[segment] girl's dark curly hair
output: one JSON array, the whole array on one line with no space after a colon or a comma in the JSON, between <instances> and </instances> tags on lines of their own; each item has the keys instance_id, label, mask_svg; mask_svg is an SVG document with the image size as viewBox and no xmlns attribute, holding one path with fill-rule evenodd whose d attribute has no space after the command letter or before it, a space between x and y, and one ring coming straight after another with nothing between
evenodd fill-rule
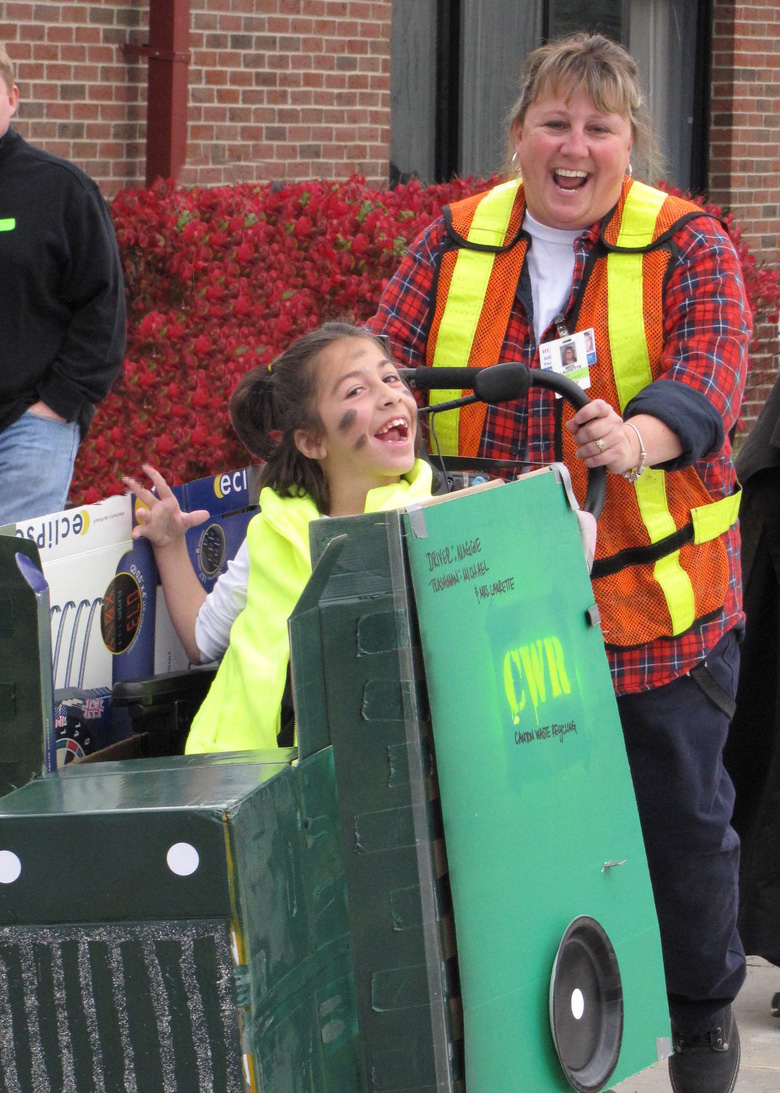
<instances>
[{"instance_id":1,"label":"girl's dark curly hair","mask_svg":"<svg viewBox=\"0 0 780 1093\"><path fill-rule=\"evenodd\" d=\"M231 396L230 417L239 439L251 453L265 461L260 480L262 486L269 486L282 496L311 495L321 513L329 512L329 498L327 482L318 462L303 455L294 443L296 430L305 430L317 437L324 430L317 409L317 364L322 352L344 338L356 338L372 340L386 353L386 348L382 341L366 330L344 321L332 321L294 341L269 367L257 367L244 375Z\"/></svg>"}]
</instances>

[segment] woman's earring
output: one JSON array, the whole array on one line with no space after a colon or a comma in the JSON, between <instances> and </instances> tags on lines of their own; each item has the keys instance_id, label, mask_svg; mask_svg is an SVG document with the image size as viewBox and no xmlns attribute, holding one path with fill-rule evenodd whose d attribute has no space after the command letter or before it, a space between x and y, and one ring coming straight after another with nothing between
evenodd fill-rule
<instances>
[{"instance_id":1,"label":"woman's earring","mask_svg":"<svg viewBox=\"0 0 780 1093\"><path fill-rule=\"evenodd\" d=\"M629 162L627 172L630 179L633 175L632 165L630 161Z\"/></svg>"},{"instance_id":2,"label":"woman's earring","mask_svg":"<svg viewBox=\"0 0 780 1093\"><path fill-rule=\"evenodd\" d=\"M511 160L511 164L515 174L520 175L521 173L521 168L520 166L518 153L516 150L513 155Z\"/></svg>"}]
</instances>

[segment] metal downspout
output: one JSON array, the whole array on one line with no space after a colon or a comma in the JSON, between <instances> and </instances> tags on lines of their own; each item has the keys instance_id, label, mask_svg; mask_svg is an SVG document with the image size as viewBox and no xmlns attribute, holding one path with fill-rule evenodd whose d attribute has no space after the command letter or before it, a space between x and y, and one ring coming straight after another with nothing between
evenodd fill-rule
<instances>
[{"instance_id":1,"label":"metal downspout","mask_svg":"<svg viewBox=\"0 0 780 1093\"><path fill-rule=\"evenodd\" d=\"M150 186L157 177L176 179L186 160L188 91L190 0L150 0L149 17L149 42L145 44L126 43L121 48L125 56L138 56L148 58L146 185Z\"/></svg>"}]
</instances>

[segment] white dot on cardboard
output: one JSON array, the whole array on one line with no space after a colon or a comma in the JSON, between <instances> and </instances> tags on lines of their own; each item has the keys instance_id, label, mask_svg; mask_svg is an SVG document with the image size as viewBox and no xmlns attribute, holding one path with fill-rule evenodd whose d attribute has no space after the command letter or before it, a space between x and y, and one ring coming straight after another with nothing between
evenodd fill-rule
<instances>
[{"instance_id":1,"label":"white dot on cardboard","mask_svg":"<svg viewBox=\"0 0 780 1093\"><path fill-rule=\"evenodd\" d=\"M178 842L169 848L166 859L168 866L173 873L179 876L188 876L193 874L199 866L199 854L195 847L185 842Z\"/></svg>"},{"instance_id":2,"label":"white dot on cardboard","mask_svg":"<svg viewBox=\"0 0 780 1093\"><path fill-rule=\"evenodd\" d=\"M15 852L4 850L0 852L0 883L5 884L10 884L15 882L21 874L22 866L21 861Z\"/></svg>"}]
</instances>

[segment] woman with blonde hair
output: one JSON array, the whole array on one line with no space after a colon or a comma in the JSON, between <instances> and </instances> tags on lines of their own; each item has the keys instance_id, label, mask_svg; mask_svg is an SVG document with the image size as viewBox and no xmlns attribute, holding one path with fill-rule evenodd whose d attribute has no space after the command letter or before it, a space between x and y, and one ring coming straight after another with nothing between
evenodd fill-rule
<instances>
[{"instance_id":1,"label":"woman with blonde hair","mask_svg":"<svg viewBox=\"0 0 780 1093\"><path fill-rule=\"evenodd\" d=\"M581 337L590 404L572 414L548 390L534 386L527 400L500 406L466 407L437 429L450 453L522 460L530 465L564 458L582 497L587 468L606 467L607 488L592 576L644 833L661 930L674 1043L669 1073L676 1093L731 1093L739 1068L739 1040L731 1005L745 977L745 960L736 926L739 842L730 824L734 790L721 762L738 675L738 642L743 625L739 581L738 491L729 442L742 398L751 323L738 257L723 226L699 207L635 180L631 161L654 164L657 153L634 62L623 47L599 35L578 34L543 46L528 57L519 96L508 117L509 179L491 190L455 203L415 241L384 293L370 329L387 335L400 366L488 366L506 359L540 367L540 356L563 369L562 343Z\"/></svg>"}]
</instances>

